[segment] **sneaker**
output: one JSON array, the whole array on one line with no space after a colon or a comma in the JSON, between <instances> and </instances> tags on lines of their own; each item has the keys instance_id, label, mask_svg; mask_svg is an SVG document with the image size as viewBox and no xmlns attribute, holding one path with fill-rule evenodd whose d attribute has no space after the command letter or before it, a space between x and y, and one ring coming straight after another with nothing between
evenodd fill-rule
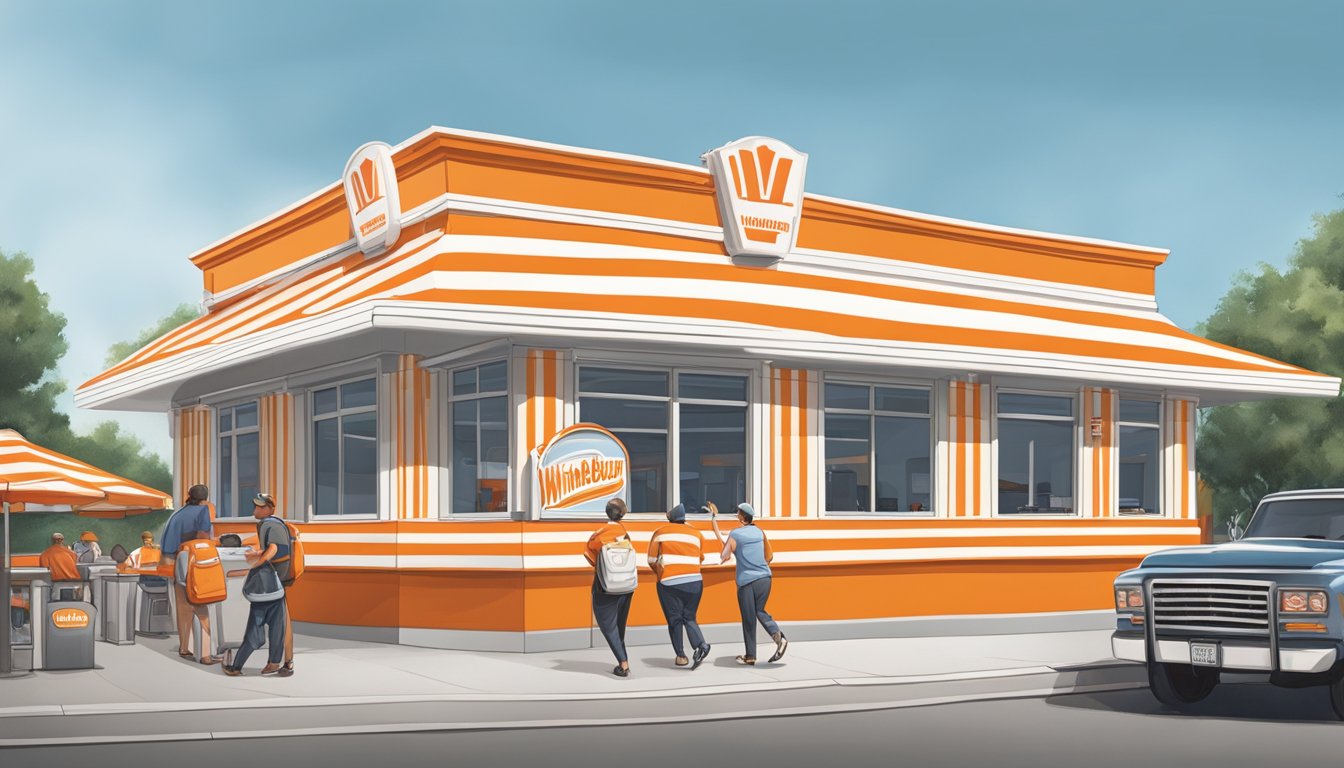
<instances>
[{"instance_id":1,"label":"sneaker","mask_svg":"<svg viewBox=\"0 0 1344 768\"><path fill-rule=\"evenodd\" d=\"M698 668L709 653L711 648L710 644L707 643L694 651L692 661L692 670Z\"/></svg>"},{"instance_id":2,"label":"sneaker","mask_svg":"<svg viewBox=\"0 0 1344 768\"><path fill-rule=\"evenodd\" d=\"M776 640L777 649L770 659L769 662L775 662L781 659L784 655L788 646L788 640L781 632Z\"/></svg>"},{"instance_id":3,"label":"sneaker","mask_svg":"<svg viewBox=\"0 0 1344 768\"><path fill-rule=\"evenodd\" d=\"M757 662L755 658L742 655L738 655L740 656L735 657L735 661L739 664L746 665L753 665Z\"/></svg>"},{"instance_id":4,"label":"sneaker","mask_svg":"<svg viewBox=\"0 0 1344 768\"><path fill-rule=\"evenodd\" d=\"M241 669L227 665L223 665L222 668L224 673L228 676L241 676Z\"/></svg>"},{"instance_id":5,"label":"sneaker","mask_svg":"<svg viewBox=\"0 0 1344 768\"><path fill-rule=\"evenodd\" d=\"M629 667L623 668L619 664L614 667L613 672L614 675L620 677L628 677L629 673Z\"/></svg>"}]
</instances>

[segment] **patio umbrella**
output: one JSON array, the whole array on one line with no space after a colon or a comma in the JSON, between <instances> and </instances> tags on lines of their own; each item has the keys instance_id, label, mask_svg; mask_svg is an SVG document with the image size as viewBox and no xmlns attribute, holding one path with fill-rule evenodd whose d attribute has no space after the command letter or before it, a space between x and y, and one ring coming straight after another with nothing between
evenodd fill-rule
<instances>
[{"instance_id":1,"label":"patio umbrella","mask_svg":"<svg viewBox=\"0 0 1344 768\"><path fill-rule=\"evenodd\" d=\"M0 593L8 603L11 564L9 520L12 504L22 504L26 510L33 505L57 511L69 511L94 517L123 516L171 506L170 496L29 442L14 430L0 430L0 504L3 508L3 535L0 539ZM11 669L10 633L11 625L7 616L0 623L0 674L8 674Z\"/></svg>"}]
</instances>

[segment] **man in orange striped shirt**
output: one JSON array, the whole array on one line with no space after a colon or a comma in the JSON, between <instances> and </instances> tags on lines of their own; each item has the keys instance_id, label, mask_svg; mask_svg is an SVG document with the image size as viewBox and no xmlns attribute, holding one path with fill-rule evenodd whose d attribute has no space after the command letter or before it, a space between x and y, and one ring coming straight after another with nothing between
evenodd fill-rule
<instances>
[{"instance_id":1,"label":"man in orange striped shirt","mask_svg":"<svg viewBox=\"0 0 1344 768\"><path fill-rule=\"evenodd\" d=\"M657 589L658 597L667 621L677 667L692 664L692 670L700 665L710 649L695 619L703 590L703 583L700 569L704 559L703 539L699 531L685 523L686 511L684 505L679 504L666 514L670 524L659 528L654 532L648 550L648 561L658 580ZM694 649L693 661L687 659L684 653L682 633L683 628Z\"/></svg>"}]
</instances>

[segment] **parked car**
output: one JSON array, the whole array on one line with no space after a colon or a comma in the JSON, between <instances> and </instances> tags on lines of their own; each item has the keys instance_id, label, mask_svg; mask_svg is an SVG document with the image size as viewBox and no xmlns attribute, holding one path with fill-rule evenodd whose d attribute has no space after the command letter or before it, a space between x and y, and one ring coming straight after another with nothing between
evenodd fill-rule
<instances>
[{"instance_id":1,"label":"parked car","mask_svg":"<svg viewBox=\"0 0 1344 768\"><path fill-rule=\"evenodd\" d=\"M1219 682L1222 671L1265 673L1272 684L1287 687L1327 686L1334 713L1344 720L1344 489L1287 491L1266 496L1256 508L1240 539L1217 545L1176 548L1154 553L1115 579L1116 630L1111 638L1114 657L1146 663L1151 692L1161 703L1179 708L1206 698ZM1240 534L1240 525L1229 529Z\"/></svg>"}]
</instances>

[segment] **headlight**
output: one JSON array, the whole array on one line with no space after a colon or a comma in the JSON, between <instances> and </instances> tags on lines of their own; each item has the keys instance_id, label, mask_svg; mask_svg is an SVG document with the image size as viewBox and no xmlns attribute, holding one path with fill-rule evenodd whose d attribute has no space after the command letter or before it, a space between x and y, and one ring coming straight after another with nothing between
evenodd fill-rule
<instances>
[{"instance_id":1,"label":"headlight","mask_svg":"<svg viewBox=\"0 0 1344 768\"><path fill-rule=\"evenodd\" d=\"M1118 587L1115 589L1116 609L1122 611L1126 610L1141 609L1144 607L1143 593L1142 588L1136 587Z\"/></svg>"},{"instance_id":2,"label":"headlight","mask_svg":"<svg viewBox=\"0 0 1344 768\"><path fill-rule=\"evenodd\" d=\"M1305 590L1279 590L1279 613L1306 614L1325 614L1328 609L1328 595L1325 591Z\"/></svg>"}]
</instances>

